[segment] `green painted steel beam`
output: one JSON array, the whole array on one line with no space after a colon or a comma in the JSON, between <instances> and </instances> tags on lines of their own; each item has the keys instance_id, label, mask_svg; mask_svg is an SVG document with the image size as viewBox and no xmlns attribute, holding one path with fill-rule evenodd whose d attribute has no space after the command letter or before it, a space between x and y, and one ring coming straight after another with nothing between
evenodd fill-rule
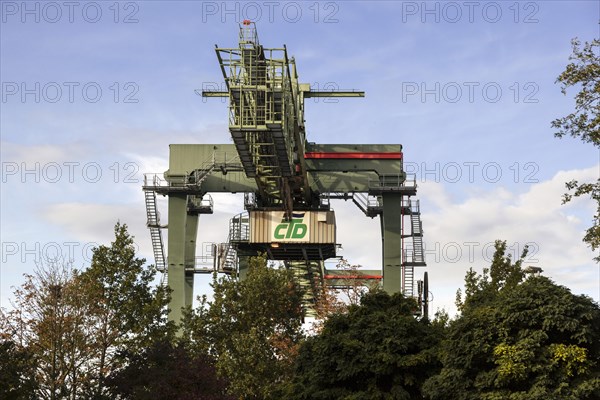
<instances>
[{"instance_id":1,"label":"green painted steel beam","mask_svg":"<svg viewBox=\"0 0 600 400\"><path fill-rule=\"evenodd\" d=\"M377 182L378 178L376 171L368 172L333 172L309 171L310 186L318 193L340 193L363 192L369 192L369 187L371 182Z\"/></svg>"},{"instance_id":2,"label":"green painted steel beam","mask_svg":"<svg viewBox=\"0 0 600 400\"><path fill-rule=\"evenodd\" d=\"M350 97L365 97L365 91L349 90L311 90L303 93L304 97L307 98L335 97L345 98Z\"/></svg>"},{"instance_id":3,"label":"green painted steel beam","mask_svg":"<svg viewBox=\"0 0 600 400\"><path fill-rule=\"evenodd\" d=\"M340 98L359 97L365 97L365 91L349 90L344 91L334 90L311 90L309 91L303 91L304 98L313 98L336 97ZM202 97L208 98L223 97L228 98L230 95L228 91L210 90L203 90L201 93Z\"/></svg>"},{"instance_id":4,"label":"green painted steel beam","mask_svg":"<svg viewBox=\"0 0 600 400\"><path fill-rule=\"evenodd\" d=\"M196 242L199 216L196 214L191 214L187 213L185 221L185 274L184 297L184 302L185 306L191 306L193 302L194 273L196 257Z\"/></svg>"},{"instance_id":5,"label":"green painted steel beam","mask_svg":"<svg viewBox=\"0 0 600 400\"><path fill-rule=\"evenodd\" d=\"M168 248L168 285L172 290L169 313L169 319L178 323L182 317L182 309L186 304L186 294L188 291L185 287L190 285L188 284L185 270L186 252L186 218L187 196L180 194L170 194L168 201L168 217L169 225Z\"/></svg>"},{"instance_id":6,"label":"green painted steel beam","mask_svg":"<svg viewBox=\"0 0 600 400\"><path fill-rule=\"evenodd\" d=\"M229 97L229 92L227 91L207 90L203 90L201 93L202 97L208 98L217 97Z\"/></svg>"},{"instance_id":7,"label":"green painted steel beam","mask_svg":"<svg viewBox=\"0 0 600 400\"><path fill-rule=\"evenodd\" d=\"M365 152L390 153L395 153L402 152L402 145L398 144L320 144L312 142L308 142L306 146L306 151L309 152Z\"/></svg>"},{"instance_id":8,"label":"green painted steel beam","mask_svg":"<svg viewBox=\"0 0 600 400\"><path fill-rule=\"evenodd\" d=\"M249 258L251 257L244 255L240 255L238 259L238 279L243 280L245 280L247 276L249 267Z\"/></svg>"},{"instance_id":9,"label":"green painted steel beam","mask_svg":"<svg viewBox=\"0 0 600 400\"><path fill-rule=\"evenodd\" d=\"M401 238L402 226L401 205L402 195L395 193L382 193L383 212L381 218L381 224L383 243L383 257L382 261L383 273L383 289L390 294L401 292L402 288L401 278L402 236Z\"/></svg>"},{"instance_id":10,"label":"green painted steel beam","mask_svg":"<svg viewBox=\"0 0 600 400\"><path fill-rule=\"evenodd\" d=\"M402 180L403 174L401 164L398 160L346 159L306 159L309 183L311 189L319 193L333 193L369 192L379 181L379 176L386 175L392 176L396 180ZM170 149L170 162L169 169L165 175L181 182L193 171L205 167L207 161L212 159L214 153L236 155L236 147L232 144L203 145L199 144L171 144ZM223 192L227 193L246 192L256 192L258 188L255 179L248 178L241 169L239 164L231 164L229 168L216 169L207 176L198 190L199 193ZM362 152L366 153L385 152L401 152L402 145L322 145L313 143L308 146L308 151L329 153L338 152Z\"/></svg>"}]
</instances>

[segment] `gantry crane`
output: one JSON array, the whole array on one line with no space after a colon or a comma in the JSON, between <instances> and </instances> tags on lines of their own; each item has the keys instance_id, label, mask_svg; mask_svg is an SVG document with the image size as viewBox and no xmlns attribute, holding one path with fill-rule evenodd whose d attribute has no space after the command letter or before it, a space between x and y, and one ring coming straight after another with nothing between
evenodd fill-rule
<instances>
[{"instance_id":1,"label":"gantry crane","mask_svg":"<svg viewBox=\"0 0 600 400\"><path fill-rule=\"evenodd\" d=\"M203 90L202 97L228 97L229 131L234 144L221 145L183 144L170 146L169 170L162 175L147 174L144 185L148 217L157 265L162 265L172 290L171 319L179 320L182 306L191 304L194 274L216 270L245 278L249 257L264 252L270 259L283 261L294 273L300 285L304 286L306 311L310 312L314 299L326 279L334 285L344 285L348 277L325 269L324 260L337 256L335 212L330 208L330 199L352 200L369 218L380 216L383 246L383 271L363 271L359 273L364 279L381 279L385 290L414 296L414 266L425 266L419 202L410 198L416 194L416 180L408 178L402 168L402 145L315 144L307 141L304 114L304 100L313 97L364 97L364 92L352 90L341 91L313 90L310 85L299 83L295 59L288 56L287 48L266 48L260 45L254 22L244 21L240 27L238 48L215 48L227 91ZM211 192L244 193L246 212L231 218L228 242L214 247L214 268L198 267L195 258L199 214L213 213ZM156 193L168 196L169 208L167 260L165 262L160 223L155 199Z\"/></svg>"}]
</instances>

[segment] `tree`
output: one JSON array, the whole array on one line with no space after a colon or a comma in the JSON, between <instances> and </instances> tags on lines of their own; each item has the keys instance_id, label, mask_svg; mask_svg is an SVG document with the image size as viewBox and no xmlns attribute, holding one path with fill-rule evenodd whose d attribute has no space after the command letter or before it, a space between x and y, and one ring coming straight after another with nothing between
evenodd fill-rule
<instances>
[{"instance_id":1,"label":"tree","mask_svg":"<svg viewBox=\"0 0 600 400\"><path fill-rule=\"evenodd\" d=\"M115 239L110 246L102 245L94 249L91 266L81 274L80 278L87 288L85 301L90 307L90 322L93 333L89 338L89 344L96 352L91 364L92 368L90 380L86 388L86 397L91 398L113 398L105 381L110 374L123 366L125 360L122 355L123 351L138 352L156 342L173 336L174 326L167 321L168 294L163 286L154 287L153 282L156 270L145 266L145 260L136 257L132 236L128 233L126 224L117 223L114 228Z\"/></svg>"},{"instance_id":2,"label":"tree","mask_svg":"<svg viewBox=\"0 0 600 400\"><path fill-rule=\"evenodd\" d=\"M214 298L210 303L204 297L199 308L193 312L186 313L183 325L184 337L194 344L195 351L200 354L207 353L214 359L218 373L229 381L229 393L247 399L278 399L281 388L290 378L298 345L303 337L301 328L303 316L301 299L303 294L294 282L291 272L282 268L276 269L268 267L265 256L250 258L248 275L245 280L240 281L229 277L215 278L213 283Z\"/></svg>"},{"instance_id":3,"label":"tree","mask_svg":"<svg viewBox=\"0 0 600 400\"><path fill-rule=\"evenodd\" d=\"M506 241L497 240L495 243L495 250L490 268L483 268L482 275L478 275L471 267L465 276L465 298L463 303L460 288L457 292L457 298L456 303L458 311L463 311L469 307L476 307L482 305L495 299L501 289L514 287L522 281L525 275L522 269L522 265L528 253L528 248L526 245L519 259L515 261L512 260L512 254L506 254Z\"/></svg>"},{"instance_id":4,"label":"tree","mask_svg":"<svg viewBox=\"0 0 600 400\"><path fill-rule=\"evenodd\" d=\"M113 372L108 378L108 384L113 388L113 392L124 399L141 400L234 400L234 398L225 394L226 383L224 379L217 377L215 366L207 355L194 355L182 344L178 346L167 340L156 342L139 353L128 352L128 362L125 368Z\"/></svg>"},{"instance_id":5,"label":"tree","mask_svg":"<svg viewBox=\"0 0 600 400\"><path fill-rule=\"evenodd\" d=\"M343 282L343 286L339 287L329 286L327 279L322 285L316 284L321 289L316 293L314 306L315 316L315 321L311 323L310 333L318 334L321 331L325 322L330 316L342 313L347 313L349 305L356 305L360 304L360 300L365 293L376 290L379 283L363 279L356 278L360 275L360 265L352 265L347 260L342 258L335 267L339 270L337 282ZM320 278L314 277L318 280Z\"/></svg>"},{"instance_id":6,"label":"tree","mask_svg":"<svg viewBox=\"0 0 600 400\"><path fill-rule=\"evenodd\" d=\"M349 263L346 259L342 258L335 267L339 272L339 280L344 282L344 286L341 288L336 290L337 293L341 294L341 299L351 305L356 305L360 304L361 299L365 294L378 288L380 282L378 281L357 278L361 275L360 265L354 265Z\"/></svg>"},{"instance_id":7,"label":"tree","mask_svg":"<svg viewBox=\"0 0 600 400\"><path fill-rule=\"evenodd\" d=\"M426 398L436 400L506 399L515 400L558 399L567 400L600 398L600 370L597 363L600 358L600 308L589 297L573 295L567 288L555 284L547 278L539 276L528 276L519 272L513 263L502 262L492 266L489 275L478 276L471 271L466 276L466 296L460 317L451 322L447 336L443 343L440 354L443 365L441 372L427 381L424 386ZM508 260L504 253L505 247L499 241L494 260Z\"/></svg>"},{"instance_id":8,"label":"tree","mask_svg":"<svg viewBox=\"0 0 600 400\"><path fill-rule=\"evenodd\" d=\"M321 333L306 340L301 347L297 361L293 382L286 398L297 399L420 399L421 382L436 372L438 365L435 347L441 338L442 329L432 326L429 321L415 319L414 312L418 307L415 301L398 294L390 295L380 290L362 296L360 305L351 305L347 314L332 315L325 323Z\"/></svg>"},{"instance_id":9,"label":"tree","mask_svg":"<svg viewBox=\"0 0 600 400\"><path fill-rule=\"evenodd\" d=\"M567 89L576 86L580 86L580 90L575 97L575 111L567 116L552 121L552 127L558 129L554 136L561 138L568 135L600 148L600 39L595 39L591 42L585 42L582 49L580 40L576 38L572 40L573 53L569 58L572 62L568 64L565 70L558 76L557 81L561 83L561 92L566 95ZM576 179L565 184L569 192L563 196L563 204L571 201L573 197L578 197L588 195L597 203L597 211L593 218L593 225L587 229L583 241L592 247L592 251L600 249L600 178L595 182L579 183ZM600 254L593 259L600 263Z\"/></svg>"},{"instance_id":10,"label":"tree","mask_svg":"<svg viewBox=\"0 0 600 400\"><path fill-rule=\"evenodd\" d=\"M14 292L13 310L7 311L3 310L0 322L1 339L13 345L5 355L15 357L11 362L19 364L26 354L34 367L28 370L35 381L35 398L45 399L74 398L80 397L86 380L86 371L85 367L93 356L93 352L87 344L88 331L86 325L89 310L81 300L85 291L78 278L78 273L69 266L61 264L56 260L52 260L47 264L40 265L32 275L25 275L25 283ZM21 379L28 383L28 376L21 375Z\"/></svg>"},{"instance_id":11,"label":"tree","mask_svg":"<svg viewBox=\"0 0 600 400\"><path fill-rule=\"evenodd\" d=\"M55 260L39 266L33 275L25 275L25 283L14 291L13 309L9 311L3 310L0 319L0 340L14 343L16 349L5 354L19 361L19 354L29 354L34 366L33 375L35 379L35 398L43 399L76 398L98 399L113 398L105 382L107 375L124 366L125 360L122 354L125 350L138 351L156 341L172 336L173 328L167 321L166 314L167 294L163 288L154 289L151 284L154 276L154 271L143 266L145 260L136 258L132 239L124 225L117 224L115 228L115 240L110 247L102 246L94 249L92 264L88 270L80 272Z\"/></svg>"},{"instance_id":12,"label":"tree","mask_svg":"<svg viewBox=\"0 0 600 400\"><path fill-rule=\"evenodd\" d=\"M338 294L334 288L330 286L325 282L316 293L314 306L315 320L311 324L308 333L311 334L317 334L321 332L325 321L333 315L347 312L348 305L339 299Z\"/></svg>"},{"instance_id":13,"label":"tree","mask_svg":"<svg viewBox=\"0 0 600 400\"><path fill-rule=\"evenodd\" d=\"M552 122L552 127L558 129L554 136L561 138L568 135L594 145L600 148L600 39L595 39L591 42L585 42L582 49L580 39L575 38L571 41L573 52L569 58L572 62L568 64L566 68L558 77L556 81L561 83L561 92L566 95L567 89L574 86L581 85L581 89L575 97L576 104L574 112L562 118L557 119Z\"/></svg>"},{"instance_id":14,"label":"tree","mask_svg":"<svg viewBox=\"0 0 600 400\"><path fill-rule=\"evenodd\" d=\"M0 343L0 399L13 400L30 399L34 397L37 387L35 379L35 367L31 352L26 349L20 348L13 342L9 340L2 340Z\"/></svg>"}]
</instances>

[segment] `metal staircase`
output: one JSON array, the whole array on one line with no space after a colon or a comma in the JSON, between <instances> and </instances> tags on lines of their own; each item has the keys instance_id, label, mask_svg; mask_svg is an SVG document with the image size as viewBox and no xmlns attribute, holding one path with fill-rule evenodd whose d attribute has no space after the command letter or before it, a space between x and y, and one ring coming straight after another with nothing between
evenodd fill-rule
<instances>
[{"instance_id":1,"label":"metal staircase","mask_svg":"<svg viewBox=\"0 0 600 400\"><path fill-rule=\"evenodd\" d=\"M416 200L414 209L411 207L410 219L411 223L411 229L413 241L413 262L424 262L423 243L422 238L423 234L422 229L422 223L420 219L420 213L419 200ZM412 203L410 199L408 203Z\"/></svg>"},{"instance_id":2,"label":"metal staircase","mask_svg":"<svg viewBox=\"0 0 600 400\"><path fill-rule=\"evenodd\" d=\"M168 266L165 254L165 246L162 234L162 229L167 227L160 224L160 217L156 197L156 193L167 194L173 191L188 193L187 206L187 214L212 214L214 204L211 195L198 194L203 180L217 168L235 168L239 159L237 154L229 154L217 152L213 152L210 159L203 162L201 168L193 171L183 178L163 178L160 174L150 173L144 175L144 181L143 190L145 194L145 200L147 215L147 225L150 231L156 269L162 273L161 284L166 285L168 280ZM195 272L206 273L206 268L193 268Z\"/></svg>"},{"instance_id":3,"label":"metal staircase","mask_svg":"<svg viewBox=\"0 0 600 400\"><path fill-rule=\"evenodd\" d=\"M403 293L407 296L414 296L414 267L419 267L426 266L424 255L422 223L420 219L420 207L419 200L411 200L410 197L403 203L403 209L409 217L410 223L410 234L403 235L403 238L412 239L403 249L402 268L403 268L402 281Z\"/></svg>"},{"instance_id":4,"label":"metal staircase","mask_svg":"<svg viewBox=\"0 0 600 400\"><path fill-rule=\"evenodd\" d=\"M322 203L328 206L330 199L337 199L350 200L367 216L372 218L382 213L382 207L380 203L380 197L363 192L341 193L329 192L331 193L321 193L321 199Z\"/></svg>"},{"instance_id":5,"label":"metal staircase","mask_svg":"<svg viewBox=\"0 0 600 400\"><path fill-rule=\"evenodd\" d=\"M379 201L378 197L364 193L358 192L352 193L352 200L355 205L367 216L372 218L378 215L382 212L382 208Z\"/></svg>"},{"instance_id":6,"label":"metal staircase","mask_svg":"<svg viewBox=\"0 0 600 400\"><path fill-rule=\"evenodd\" d=\"M406 248L406 253L403 262L404 265L417 266L426 266L424 256L422 223L420 219L420 207L419 200L414 201L409 198L405 203L403 209L406 210L410 220L410 226L411 230L409 235L404 235L405 238L412 238L412 240Z\"/></svg>"},{"instance_id":7,"label":"metal staircase","mask_svg":"<svg viewBox=\"0 0 600 400\"><path fill-rule=\"evenodd\" d=\"M162 234L162 230L163 226L160 225L160 216L157 205L156 196L156 192L153 190L147 189L149 190L144 190L147 215L147 225L150 230L152 244L155 262L155 265L158 271L162 273L161 284L166 284L167 280L167 274L168 274Z\"/></svg>"},{"instance_id":8,"label":"metal staircase","mask_svg":"<svg viewBox=\"0 0 600 400\"><path fill-rule=\"evenodd\" d=\"M247 242L249 239L249 215L247 212L243 212L230 219L229 226L229 231L227 241L228 242L220 244L218 250L217 271L224 273L237 273L237 254L236 245L242 242Z\"/></svg>"},{"instance_id":9,"label":"metal staircase","mask_svg":"<svg viewBox=\"0 0 600 400\"><path fill-rule=\"evenodd\" d=\"M302 301L306 316L316 316L315 307L315 300L323 290L323 281L324 261L314 261L302 260L300 261L286 261L285 266L291 271L298 286L302 289L303 293Z\"/></svg>"},{"instance_id":10,"label":"metal staircase","mask_svg":"<svg viewBox=\"0 0 600 400\"><path fill-rule=\"evenodd\" d=\"M414 267L410 266L404 266L402 280L403 278L403 294L407 297L414 297Z\"/></svg>"}]
</instances>

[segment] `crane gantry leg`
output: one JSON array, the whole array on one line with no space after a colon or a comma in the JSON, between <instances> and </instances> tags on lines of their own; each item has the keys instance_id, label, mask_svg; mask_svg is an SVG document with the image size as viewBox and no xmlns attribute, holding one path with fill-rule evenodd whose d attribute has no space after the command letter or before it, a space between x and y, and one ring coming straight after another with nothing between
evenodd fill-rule
<instances>
[{"instance_id":1,"label":"crane gantry leg","mask_svg":"<svg viewBox=\"0 0 600 400\"><path fill-rule=\"evenodd\" d=\"M402 238L401 234L402 222L401 208L402 200L402 195L397 193L382 193L383 211L381 215L381 226L383 242L383 257L382 261L383 273L383 289L389 293L401 292L402 250Z\"/></svg>"},{"instance_id":2,"label":"crane gantry leg","mask_svg":"<svg viewBox=\"0 0 600 400\"><path fill-rule=\"evenodd\" d=\"M196 243L199 214L191 214L186 212L185 233L185 285L184 289L185 297L185 304L191 305L193 301L194 274L196 258Z\"/></svg>"},{"instance_id":3,"label":"crane gantry leg","mask_svg":"<svg viewBox=\"0 0 600 400\"><path fill-rule=\"evenodd\" d=\"M169 195L168 210L168 223L169 227L168 238L168 285L172 291L172 295L170 306L169 319L175 321L180 321L182 314L182 308L186 305L185 301L187 289L185 270L186 246L185 242L186 220L187 215L186 211L187 199L187 195L174 193Z\"/></svg>"},{"instance_id":4,"label":"crane gantry leg","mask_svg":"<svg viewBox=\"0 0 600 400\"><path fill-rule=\"evenodd\" d=\"M169 225L168 250L168 285L173 290L171 294L172 298L170 306L169 318L174 321L180 321L182 314L182 307L192 304L193 296L194 274L198 220L198 214L188 214L187 209L188 195L180 193L174 193L169 195L169 213L168 217Z\"/></svg>"}]
</instances>

